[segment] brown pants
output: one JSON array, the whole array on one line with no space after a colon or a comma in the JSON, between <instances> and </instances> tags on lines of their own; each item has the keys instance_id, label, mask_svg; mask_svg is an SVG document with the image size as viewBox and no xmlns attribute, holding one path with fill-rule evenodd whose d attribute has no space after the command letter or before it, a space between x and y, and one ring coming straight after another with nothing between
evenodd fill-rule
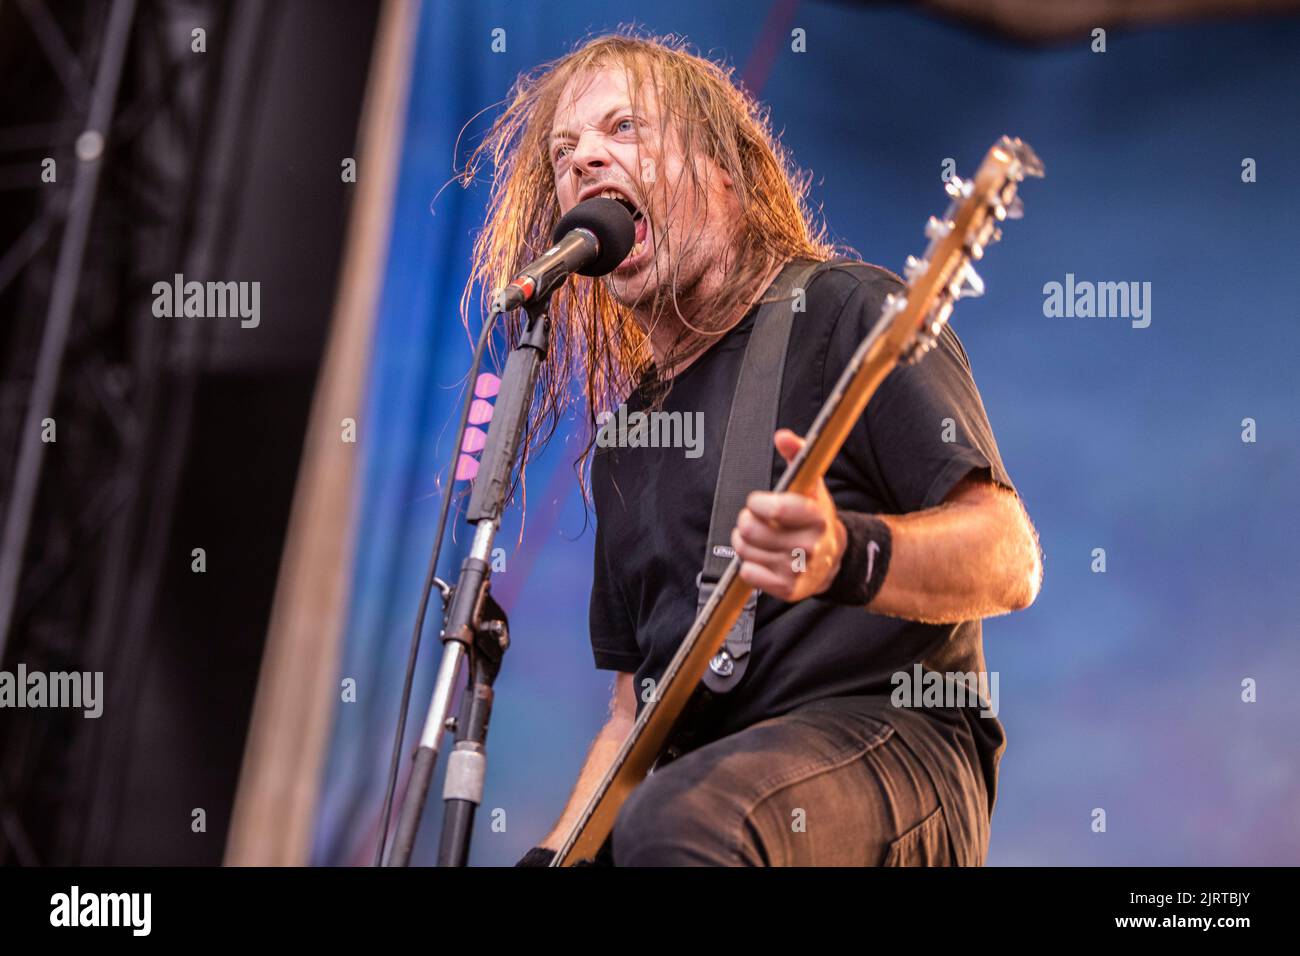
<instances>
[{"instance_id":1,"label":"brown pants","mask_svg":"<svg viewBox=\"0 0 1300 956\"><path fill-rule=\"evenodd\" d=\"M819 700L697 748L656 769L633 793L620 812L612 836L613 862L620 866L866 866L983 865L988 838L987 796L968 728L960 714L894 709L876 696Z\"/></svg>"}]
</instances>

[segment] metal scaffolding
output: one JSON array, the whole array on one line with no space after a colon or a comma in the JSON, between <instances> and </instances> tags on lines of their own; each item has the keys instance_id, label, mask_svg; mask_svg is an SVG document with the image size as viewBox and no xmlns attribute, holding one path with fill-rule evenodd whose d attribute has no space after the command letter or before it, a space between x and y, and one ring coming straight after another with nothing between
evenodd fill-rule
<instances>
[{"instance_id":1,"label":"metal scaffolding","mask_svg":"<svg viewBox=\"0 0 1300 956\"><path fill-rule=\"evenodd\" d=\"M204 274L220 267L231 230L229 198L271 8L259 0L234 3L130 0L52 8L42 0L22 0L15 6L49 69L30 96L47 95L55 120L0 129L0 188L35 190L34 217L0 255L0 300L15 317L0 333L7 354L0 381L0 667L22 658L30 668L104 672L112 721L86 721L51 712L16 712L0 732L0 863L101 863L121 793L122 759L134 704L129 678L143 667L186 453L195 387L210 342L205 324L157 322L148 304L152 283L178 272ZM219 41L200 54L191 47L191 26L199 22ZM53 184L39 178L42 157L54 158L59 175Z\"/></svg>"}]
</instances>

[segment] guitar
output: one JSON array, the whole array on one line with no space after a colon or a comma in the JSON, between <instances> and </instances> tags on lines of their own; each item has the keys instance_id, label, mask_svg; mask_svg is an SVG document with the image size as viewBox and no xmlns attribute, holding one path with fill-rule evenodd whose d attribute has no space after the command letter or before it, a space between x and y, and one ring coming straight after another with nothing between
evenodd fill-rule
<instances>
[{"instance_id":1,"label":"guitar","mask_svg":"<svg viewBox=\"0 0 1300 956\"><path fill-rule=\"evenodd\" d=\"M905 291L887 296L879 320L855 352L805 437L805 444L789 464L773 491L809 494L824 475L878 386L899 362L914 363L934 346L958 299L983 294L983 283L972 266L1000 236L999 222L1023 216L1017 185L1028 176L1043 177L1045 168L1028 143L1004 136L989 149L972 181L954 177L944 186L952 201L942 217L930 217L924 232L930 241L922 258L909 256L904 269ZM657 684L656 695L644 705L630 733L582 813L566 835L550 866L570 866L595 858L613 828L620 807L659 760L694 696L711 658L720 651L751 590L739 578L740 559L734 556Z\"/></svg>"}]
</instances>

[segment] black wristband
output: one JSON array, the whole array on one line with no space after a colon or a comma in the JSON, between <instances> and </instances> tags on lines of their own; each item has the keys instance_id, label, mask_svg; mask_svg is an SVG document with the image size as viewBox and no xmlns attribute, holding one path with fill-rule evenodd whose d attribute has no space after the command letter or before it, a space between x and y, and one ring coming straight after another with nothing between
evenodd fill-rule
<instances>
[{"instance_id":1,"label":"black wristband","mask_svg":"<svg viewBox=\"0 0 1300 956\"><path fill-rule=\"evenodd\" d=\"M857 606L868 605L878 594L887 573L891 554L891 534L888 525L878 517L860 512L840 510L838 515L846 530L846 545L838 574L829 587L817 597L836 603Z\"/></svg>"}]
</instances>

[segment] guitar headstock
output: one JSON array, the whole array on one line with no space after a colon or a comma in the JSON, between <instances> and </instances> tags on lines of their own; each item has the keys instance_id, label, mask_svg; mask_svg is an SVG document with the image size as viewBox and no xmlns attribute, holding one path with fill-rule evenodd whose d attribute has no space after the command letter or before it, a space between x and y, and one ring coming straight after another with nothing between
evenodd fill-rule
<instances>
[{"instance_id":1,"label":"guitar headstock","mask_svg":"<svg viewBox=\"0 0 1300 956\"><path fill-rule=\"evenodd\" d=\"M1002 137L987 153L973 179L965 180L955 176L944 186L952 201L942 216L931 216L924 230L930 241L922 257L908 256L903 272L909 286L904 294L889 296L885 303L885 318L905 324L913 333L901 351L900 360L913 363L934 346L958 299L983 295L984 285L973 265L1001 235L999 222L1023 217L1023 204L1017 193L1019 184L1028 176L1043 177L1044 166L1032 148L1018 138Z\"/></svg>"}]
</instances>

